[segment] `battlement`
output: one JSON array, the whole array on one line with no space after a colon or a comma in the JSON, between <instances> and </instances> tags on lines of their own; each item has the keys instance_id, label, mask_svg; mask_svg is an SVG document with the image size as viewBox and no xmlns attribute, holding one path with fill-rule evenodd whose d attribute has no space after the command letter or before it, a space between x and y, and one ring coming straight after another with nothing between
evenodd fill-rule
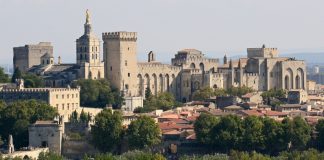
<instances>
[{"instance_id":1,"label":"battlement","mask_svg":"<svg viewBox=\"0 0 324 160\"><path fill-rule=\"evenodd\" d=\"M243 73L243 77L244 76L250 77L255 76L253 77L258 76L260 75L257 73Z\"/></svg>"},{"instance_id":2,"label":"battlement","mask_svg":"<svg viewBox=\"0 0 324 160\"><path fill-rule=\"evenodd\" d=\"M11 92L13 93L18 92L23 93L23 92L27 93L34 92L54 92L71 91L75 91L79 92L80 90L80 88L26 88L22 89L4 89L0 91L0 92L4 93L8 92L7 93Z\"/></svg>"},{"instance_id":3,"label":"battlement","mask_svg":"<svg viewBox=\"0 0 324 160\"><path fill-rule=\"evenodd\" d=\"M127 32L124 31L120 32L106 32L102 33L102 36L103 40L114 39L120 40L131 41L136 41L137 39L137 32Z\"/></svg>"},{"instance_id":4,"label":"battlement","mask_svg":"<svg viewBox=\"0 0 324 160\"><path fill-rule=\"evenodd\" d=\"M248 57L249 58L259 57L264 58L269 58L278 57L278 49L276 48L266 48L264 44L261 48L249 48L247 49Z\"/></svg>"}]
</instances>

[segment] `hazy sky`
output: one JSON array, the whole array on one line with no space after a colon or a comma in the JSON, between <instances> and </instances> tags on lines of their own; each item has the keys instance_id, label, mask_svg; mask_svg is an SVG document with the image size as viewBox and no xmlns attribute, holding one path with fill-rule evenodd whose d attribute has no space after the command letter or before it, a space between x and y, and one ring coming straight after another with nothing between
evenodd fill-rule
<instances>
[{"instance_id":1,"label":"hazy sky","mask_svg":"<svg viewBox=\"0 0 324 160\"><path fill-rule=\"evenodd\" d=\"M146 53L152 50L157 54L158 60L167 61L179 50L185 48L195 48L204 52L210 57L221 57L226 51L230 56L239 53L244 54L247 47L259 47L264 43L270 47L277 47L282 52L313 52L324 51L324 0L318 0L113 0L0 0L0 63L12 63L12 47L44 41L49 41L53 44L55 57L60 55L64 62L75 62L75 40L83 34L83 25L85 21L85 10L89 9L92 15L93 29L101 40L101 32L122 31L133 31L138 32L138 52L140 60L146 59Z\"/></svg>"}]
</instances>

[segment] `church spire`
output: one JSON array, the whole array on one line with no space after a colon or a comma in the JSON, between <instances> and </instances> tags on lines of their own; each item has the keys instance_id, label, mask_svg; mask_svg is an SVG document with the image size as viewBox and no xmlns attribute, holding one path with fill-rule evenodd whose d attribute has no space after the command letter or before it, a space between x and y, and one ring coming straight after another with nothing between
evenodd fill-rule
<instances>
[{"instance_id":1,"label":"church spire","mask_svg":"<svg viewBox=\"0 0 324 160\"><path fill-rule=\"evenodd\" d=\"M91 20L90 13L88 9L86 11L86 24L85 22L84 27L85 33L83 34L87 35L92 33L92 28L90 20Z\"/></svg>"}]
</instances>

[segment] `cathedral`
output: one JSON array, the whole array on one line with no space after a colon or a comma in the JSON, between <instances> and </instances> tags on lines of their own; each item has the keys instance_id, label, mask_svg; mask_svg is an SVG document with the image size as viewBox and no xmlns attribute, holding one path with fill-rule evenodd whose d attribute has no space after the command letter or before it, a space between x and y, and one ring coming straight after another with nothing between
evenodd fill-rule
<instances>
[{"instance_id":1,"label":"cathedral","mask_svg":"<svg viewBox=\"0 0 324 160\"><path fill-rule=\"evenodd\" d=\"M264 45L259 48L247 48L247 57L236 60L228 60L226 54L221 64L218 59L208 58L200 51L195 49L185 49L178 51L172 59L170 64L164 64L156 60L154 51L149 52L147 62L137 62L137 32L106 32L102 34L103 46L103 61L100 60L100 40L96 37L92 31L92 27L88 10L86 16L86 22L84 25L84 34L80 38L76 40L76 64L62 64L60 58L56 65L53 61L53 56L46 54L40 60L41 64L32 67L27 71L35 73L44 77L47 86L52 87L61 87L66 85L77 79L96 79L105 78L109 80L112 86L117 88L124 93L125 97L145 97L145 88L150 88L153 94L155 95L161 92L170 92L180 101L190 101L194 92L203 87L218 88L222 88L226 89L232 87L245 86L250 87L257 91L265 91L271 89L305 89L306 81L306 65L304 61L286 57L280 57L277 48L268 48Z\"/></svg>"},{"instance_id":2,"label":"cathedral","mask_svg":"<svg viewBox=\"0 0 324 160\"><path fill-rule=\"evenodd\" d=\"M100 39L93 33L89 11L87 9L86 16L86 21L84 25L84 33L81 37L76 40L76 64L65 64L61 63L61 59L59 56L57 64L54 64L54 57L50 54L47 53L40 57L40 65L35 65L27 71L42 76L45 80L45 85L48 87L64 87L71 83L73 80L80 79L100 79L105 77L104 66L104 62L101 61L100 54Z\"/></svg>"}]
</instances>

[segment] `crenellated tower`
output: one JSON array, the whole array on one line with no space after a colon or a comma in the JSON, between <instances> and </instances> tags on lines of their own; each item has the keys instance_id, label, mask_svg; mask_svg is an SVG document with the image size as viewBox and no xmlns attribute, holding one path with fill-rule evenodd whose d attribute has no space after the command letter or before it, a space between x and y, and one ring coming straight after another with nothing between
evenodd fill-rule
<instances>
[{"instance_id":1,"label":"crenellated tower","mask_svg":"<svg viewBox=\"0 0 324 160\"><path fill-rule=\"evenodd\" d=\"M137 61L137 32L111 32L102 34L103 42L104 57L105 67L105 72L106 78L110 81L111 85L112 85L122 91L127 96L137 96L138 92L137 79L138 70Z\"/></svg>"}]
</instances>

